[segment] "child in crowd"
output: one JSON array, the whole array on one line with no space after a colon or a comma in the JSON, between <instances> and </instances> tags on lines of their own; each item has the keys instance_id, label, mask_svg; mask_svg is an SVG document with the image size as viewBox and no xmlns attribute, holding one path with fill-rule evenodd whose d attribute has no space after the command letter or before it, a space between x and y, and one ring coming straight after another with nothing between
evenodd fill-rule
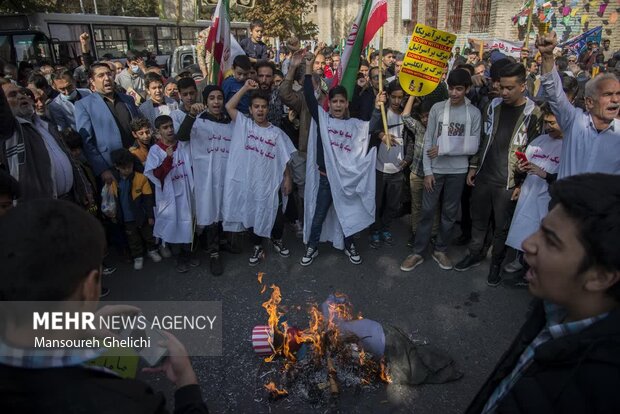
<instances>
[{"instance_id":1,"label":"child in crowd","mask_svg":"<svg viewBox=\"0 0 620 414\"><path fill-rule=\"evenodd\" d=\"M226 78L222 84L222 88L224 92L224 102L227 103L244 85L249 76L252 69L252 65L247 55L239 55L234 58L233 63L233 75ZM237 110L246 115L249 113L249 95L244 95L237 106Z\"/></svg>"},{"instance_id":2,"label":"child in crowd","mask_svg":"<svg viewBox=\"0 0 620 414\"><path fill-rule=\"evenodd\" d=\"M129 149L130 153L134 156L144 165L148 155L149 150L154 143L153 132L151 126L151 124L147 118L141 117L131 120L130 126L135 142Z\"/></svg>"},{"instance_id":3,"label":"child in crowd","mask_svg":"<svg viewBox=\"0 0 620 414\"><path fill-rule=\"evenodd\" d=\"M525 151L526 160L519 160L516 168L521 175L526 174L521 190L506 242L507 245L517 250L517 257L515 261L507 265L504 269L507 273L515 273L523 268L523 241L537 231L543 218L547 215L549 203L551 199L549 192L549 185L556 181L560 161L563 133L548 103L544 103L541 107L544 125L544 134L534 139L527 147Z\"/></svg>"},{"instance_id":4,"label":"child in crowd","mask_svg":"<svg viewBox=\"0 0 620 414\"><path fill-rule=\"evenodd\" d=\"M263 22L259 20L255 20L250 23L250 37L241 40L240 45L252 63L261 60L268 59L267 46L262 40L264 28Z\"/></svg>"},{"instance_id":5,"label":"child in crowd","mask_svg":"<svg viewBox=\"0 0 620 414\"><path fill-rule=\"evenodd\" d=\"M152 190L147 178L143 174L134 171L134 156L126 149L122 148L111 152L111 161L119 174L118 187L116 196L117 206L117 219L123 223L134 265L134 270L142 270L144 260L144 247L146 247L147 255L156 263L161 261L153 235L154 216L153 211L154 200Z\"/></svg>"},{"instance_id":6,"label":"child in crowd","mask_svg":"<svg viewBox=\"0 0 620 414\"><path fill-rule=\"evenodd\" d=\"M226 109L234 123L234 127L225 177L223 213L224 219L223 228L227 231L241 231L245 228L252 228L253 253L249 260L250 266L257 265L264 256L262 237L271 237L274 248L282 257L288 257L291 251L283 245L284 216L282 210L283 196L287 196L292 191L292 176L287 165L291 156L296 150L288 136L281 129L268 122L269 95L257 90L258 83L249 79L226 105ZM254 91L250 98L250 118L240 114L237 105L250 90Z\"/></svg>"},{"instance_id":7,"label":"child in crowd","mask_svg":"<svg viewBox=\"0 0 620 414\"><path fill-rule=\"evenodd\" d=\"M399 82L395 80L388 85L387 92L377 95L375 108L370 122L371 140L371 145L378 147L376 169L376 215L375 222L371 227L371 239L370 244L372 248L379 248L382 243L393 245L393 239L390 229L391 221L399 215L403 189L402 170L408 165L404 154L413 152L413 141L408 141L410 147L406 149L403 137L403 127L401 103L404 97L404 92ZM380 102L386 103L386 97L389 103L387 111L388 136L385 135L381 119Z\"/></svg>"},{"instance_id":8,"label":"child in crowd","mask_svg":"<svg viewBox=\"0 0 620 414\"><path fill-rule=\"evenodd\" d=\"M178 102L164 94L164 81L161 75L153 72L145 74L145 87L148 97L148 98L139 108L141 113L152 123L160 115L169 115L174 110L178 108Z\"/></svg>"},{"instance_id":9,"label":"child in crowd","mask_svg":"<svg viewBox=\"0 0 620 414\"><path fill-rule=\"evenodd\" d=\"M167 115L161 115L155 119L155 127L161 139L150 148L145 167L145 175L154 183L156 191L155 225L152 233L166 243L170 243L173 251L177 256L177 272L184 273L189 271L189 267L196 267L200 264L199 260L192 255L192 247L194 236L193 220L194 216L193 204L193 176L189 146L189 142L178 142L174 131L172 118Z\"/></svg>"}]
</instances>

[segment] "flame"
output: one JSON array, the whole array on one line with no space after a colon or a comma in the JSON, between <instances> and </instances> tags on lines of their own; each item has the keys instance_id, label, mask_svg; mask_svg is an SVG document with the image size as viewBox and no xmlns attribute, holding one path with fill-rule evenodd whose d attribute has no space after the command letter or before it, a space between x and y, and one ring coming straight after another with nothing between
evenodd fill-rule
<instances>
[{"instance_id":1,"label":"flame","mask_svg":"<svg viewBox=\"0 0 620 414\"><path fill-rule=\"evenodd\" d=\"M261 295L264 294L267 288L266 285L263 285L260 293Z\"/></svg>"},{"instance_id":2,"label":"flame","mask_svg":"<svg viewBox=\"0 0 620 414\"><path fill-rule=\"evenodd\" d=\"M366 355L364 351L362 350L360 350L359 355L359 362L360 366L363 366L365 362Z\"/></svg>"},{"instance_id":3,"label":"flame","mask_svg":"<svg viewBox=\"0 0 620 414\"><path fill-rule=\"evenodd\" d=\"M264 388L269 392L271 397L275 399L275 398L279 398L284 397L288 395L288 391L284 389L278 389L273 381L264 385Z\"/></svg>"},{"instance_id":4,"label":"flame","mask_svg":"<svg viewBox=\"0 0 620 414\"><path fill-rule=\"evenodd\" d=\"M388 373L384 359L382 358L380 362L380 371L379 376L382 381L386 383L392 383L392 379Z\"/></svg>"},{"instance_id":5,"label":"flame","mask_svg":"<svg viewBox=\"0 0 620 414\"><path fill-rule=\"evenodd\" d=\"M264 275L264 272L259 272L257 278L259 284L262 284L262 280Z\"/></svg>"},{"instance_id":6,"label":"flame","mask_svg":"<svg viewBox=\"0 0 620 414\"><path fill-rule=\"evenodd\" d=\"M323 322L323 315L317 307L313 305L310 309L309 313L311 317L309 327L305 330L299 333L297 337L298 342L309 342L313 345L315 354L319 356L323 355L323 350L321 338L321 330Z\"/></svg>"}]
</instances>

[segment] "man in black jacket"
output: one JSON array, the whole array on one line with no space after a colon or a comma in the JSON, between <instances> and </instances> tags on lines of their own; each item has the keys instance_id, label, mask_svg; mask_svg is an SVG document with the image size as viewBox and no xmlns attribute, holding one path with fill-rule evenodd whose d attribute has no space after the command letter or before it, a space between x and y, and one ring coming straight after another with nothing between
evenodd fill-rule
<instances>
[{"instance_id":1,"label":"man in black jacket","mask_svg":"<svg viewBox=\"0 0 620 414\"><path fill-rule=\"evenodd\" d=\"M620 235L620 177L616 175L596 174L575 175L557 182L550 190L552 198L549 212L537 232L523 242L525 258L530 268L526 275L531 293L536 297L531 314L514 341L466 411L472 413L620 413L620 258L617 245Z\"/></svg>"},{"instance_id":2,"label":"man in black jacket","mask_svg":"<svg viewBox=\"0 0 620 414\"><path fill-rule=\"evenodd\" d=\"M78 302L80 310L90 311L97 305L101 288L101 266L105 245L104 231L97 219L74 204L65 201L44 199L26 202L13 209L0 219L0 267L2 274L0 281L0 296L5 306L17 301ZM49 349L32 347L33 339L32 319L23 312L8 317L3 306L2 337L0 344L0 413L167 413L164 395L155 392L146 384L138 380L124 379L107 370L87 365L88 361L99 356L101 350L92 348L71 348ZM172 335L163 331L169 355L161 366L149 370L163 372L177 387L175 395L175 413L208 413L185 347ZM82 339L76 331L71 339Z\"/></svg>"}]
</instances>

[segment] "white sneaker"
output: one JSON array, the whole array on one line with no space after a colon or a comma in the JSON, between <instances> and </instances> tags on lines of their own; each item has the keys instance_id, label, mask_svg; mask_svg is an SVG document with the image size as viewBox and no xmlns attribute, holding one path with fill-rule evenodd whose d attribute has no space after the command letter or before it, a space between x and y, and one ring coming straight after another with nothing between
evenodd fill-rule
<instances>
[{"instance_id":1,"label":"white sneaker","mask_svg":"<svg viewBox=\"0 0 620 414\"><path fill-rule=\"evenodd\" d=\"M142 270L143 268L144 258L142 257L137 257L139 258L134 258L134 270Z\"/></svg>"},{"instance_id":2,"label":"white sneaker","mask_svg":"<svg viewBox=\"0 0 620 414\"><path fill-rule=\"evenodd\" d=\"M303 266L309 266L318 255L319 253L317 248L309 247L308 246L305 255L301 258L300 263Z\"/></svg>"},{"instance_id":3,"label":"white sneaker","mask_svg":"<svg viewBox=\"0 0 620 414\"><path fill-rule=\"evenodd\" d=\"M504 266L504 271L507 273L515 273L520 271L524 268L520 261L518 257L516 259Z\"/></svg>"},{"instance_id":4,"label":"white sneaker","mask_svg":"<svg viewBox=\"0 0 620 414\"><path fill-rule=\"evenodd\" d=\"M166 259L172 257L172 253L170 249L169 249L167 245L160 245L159 250L161 257L166 258Z\"/></svg>"},{"instance_id":5,"label":"white sneaker","mask_svg":"<svg viewBox=\"0 0 620 414\"><path fill-rule=\"evenodd\" d=\"M158 252L156 251L158 250L153 250L147 252L148 257L154 262L156 263L161 262L162 258Z\"/></svg>"}]
</instances>

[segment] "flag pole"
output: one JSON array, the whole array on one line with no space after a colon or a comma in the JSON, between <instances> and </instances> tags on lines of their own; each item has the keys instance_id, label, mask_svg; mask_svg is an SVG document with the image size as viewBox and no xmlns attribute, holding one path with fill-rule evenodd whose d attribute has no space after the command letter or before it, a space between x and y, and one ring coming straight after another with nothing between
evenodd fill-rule
<instances>
[{"instance_id":1,"label":"flag pole","mask_svg":"<svg viewBox=\"0 0 620 414\"><path fill-rule=\"evenodd\" d=\"M384 26L382 25L380 29L379 50L379 94L381 95L383 92L383 44ZM384 131L385 136L388 137L386 145L389 150L391 145L391 141L389 140L388 133L387 117L386 116L385 106L383 102L380 102L380 107L383 125Z\"/></svg>"},{"instance_id":2,"label":"flag pole","mask_svg":"<svg viewBox=\"0 0 620 414\"><path fill-rule=\"evenodd\" d=\"M530 8L530 13L529 11L527 26L523 49L527 49L529 53L529 43L530 33L532 25L532 19L534 8L534 0L530 0L529 2ZM523 66L527 68L527 59L523 57L522 62Z\"/></svg>"}]
</instances>

